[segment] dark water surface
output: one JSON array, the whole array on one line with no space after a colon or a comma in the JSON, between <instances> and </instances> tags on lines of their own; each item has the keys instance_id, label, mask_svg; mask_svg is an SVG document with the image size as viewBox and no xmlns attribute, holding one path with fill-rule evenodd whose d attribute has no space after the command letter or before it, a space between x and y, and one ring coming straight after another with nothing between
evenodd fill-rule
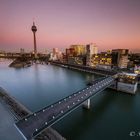
<instances>
[{"instance_id":1,"label":"dark water surface","mask_svg":"<svg viewBox=\"0 0 140 140\"><path fill-rule=\"evenodd\" d=\"M107 89L99 95L95 97L91 100L91 110L86 110L80 107L64 118L53 126L60 133L69 140L135 140L140 139L140 88L135 96L114 91L114 90ZM13 96L32 111L36 111L69 95L78 90L84 88L89 80L98 78L101 76L93 75L77 71L70 70L63 68L55 66L49 65L42 65L38 64L30 67L21 69L8 68L9 60L0 60L0 86L4 88ZM133 131L132 136L130 136L130 131Z\"/></svg>"}]
</instances>

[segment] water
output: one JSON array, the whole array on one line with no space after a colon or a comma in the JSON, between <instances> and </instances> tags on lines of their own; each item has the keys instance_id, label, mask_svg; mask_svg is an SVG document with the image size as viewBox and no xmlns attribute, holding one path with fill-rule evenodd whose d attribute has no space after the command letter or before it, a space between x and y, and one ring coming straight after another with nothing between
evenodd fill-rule
<instances>
[{"instance_id":1,"label":"water","mask_svg":"<svg viewBox=\"0 0 140 140\"><path fill-rule=\"evenodd\" d=\"M81 107L80 107L64 118L54 125L53 126L57 131L69 140L102 140L106 139L111 140L131 140L140 139L140 135L136 136L140 131L140 88L137 92L136 96L132 96L132 95L114 91L114 90L107 89L97 96L91 100L91 110L85 110ZM36 111L69 95L78 90L84 88L89 80L98 78L99 76L71 70L55 66L49 65L33 65L32 67L21 69L8 68L9 61L0 61L0 85L4 88L13 96L17 99L32 111ZM131 133L135 136L130 136L130 131L134 131L136 133Z\"/></svg>"}]
</instances>

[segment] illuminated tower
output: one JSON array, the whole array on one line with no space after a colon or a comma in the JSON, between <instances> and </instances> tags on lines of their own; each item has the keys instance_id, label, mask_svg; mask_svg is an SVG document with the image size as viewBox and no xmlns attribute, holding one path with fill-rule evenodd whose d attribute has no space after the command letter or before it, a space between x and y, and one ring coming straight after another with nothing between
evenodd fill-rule
<instances>
[{"instance_id":1,"label":"illuminated tower","mask_svg":"<svg viewBox=\"0 0 140 140\"><path fill-rule=\"evenodd\" d=\"M36 34L35 34L37 30L37 26L36 28L34 21L33 24L33 25L31 29L33 33L34 41L34 58L37 58L37 52L36 39Z\"/></svg>"}]
</instances>

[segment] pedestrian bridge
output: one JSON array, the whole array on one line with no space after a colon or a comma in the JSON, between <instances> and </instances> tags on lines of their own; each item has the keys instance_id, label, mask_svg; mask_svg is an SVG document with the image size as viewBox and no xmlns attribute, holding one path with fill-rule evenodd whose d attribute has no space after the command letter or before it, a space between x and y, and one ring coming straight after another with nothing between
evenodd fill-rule
<instances>
[{"instance_id":1,"label":"pedestrian bridge","mask_svg":"<svg viewBox=\"0 0 140 140\"><path fill-rule=\"evenodd\" d=\"M32 114L27 116L27 117L22 119L18 121L15 125L18 130L22 135L25 139L29 140L35 137L43 131L44 129L49 127L70 113L78 107L83 104L85 107L89 108L90 106L90 98L91 98L100 93L105 89L111 85L115 81L115 77L111 76L107 77L105 77L101 79L96 82L92 85L81 90L73 94L62 99L57 102L42 109Z\"/></svg>"}]
</instances>

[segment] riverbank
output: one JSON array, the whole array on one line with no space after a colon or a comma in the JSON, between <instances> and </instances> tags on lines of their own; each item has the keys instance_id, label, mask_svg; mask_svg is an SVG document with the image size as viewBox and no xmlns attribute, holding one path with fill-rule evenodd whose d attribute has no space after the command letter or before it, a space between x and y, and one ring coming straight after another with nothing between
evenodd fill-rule
<instances>
[{"instance_id":1,"label":"riverbank","mask_svg":"<svg viewBox=\"0 0 140 140\"><path fill-rule=\"evenodd\" d=\"M30 111L26 108L20 103L7 93L4 89L0 87L0 107L1 105L0 111L2 115L0 115L0 124L4 127L1 127L0 132L0 138L7 140L11 139L11 135L9 139L9 135L8 135L7 139L5 135L2 135L3 130L4 131L7 131L8 133L12 133L15 138L13 139L16 140L22 140L22 137L17 134L18 132L14 126L15 121L16 121L23 118L28 115L32 113L31 111ZM57 131L52 128L47 128L40 134L34 139L36 140L65 140ZM6 122L1 122L6 118L7 124L4 123Z\"/></svg>"}]
</instances>

